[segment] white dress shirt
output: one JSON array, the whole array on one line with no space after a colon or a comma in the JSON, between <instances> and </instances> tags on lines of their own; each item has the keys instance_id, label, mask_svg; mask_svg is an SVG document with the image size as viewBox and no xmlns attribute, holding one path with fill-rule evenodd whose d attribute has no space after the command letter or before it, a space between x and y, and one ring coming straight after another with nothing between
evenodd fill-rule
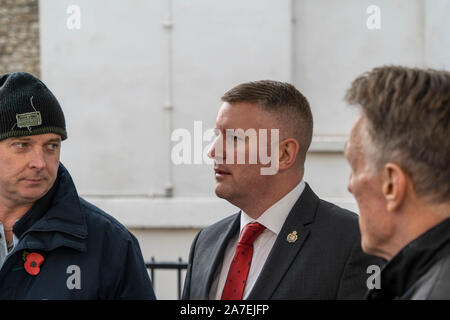
<instances>
[{"instance_id":1,"label":"white dress shirt","mask_svg":"<svg viewBox=\"0 0 450 320\"><path fill-rule=\"evenodd\" d=\"M248 216L245 212L241 211L240 224L240 233L231 239L226 249L220 273L213 281L209 295L210 299L220 300L226 280L231 262L234 256L238 240L243 229L248 223L255 221L267 227L256 240L253 245L253 253L252 260L243 297L243 299L247 299L260 273L282 227L289 213L305 188L305 182L302 180L299 184L281 199L265 211L259 218L255 220Z\"/></svg>"}]
</instances>

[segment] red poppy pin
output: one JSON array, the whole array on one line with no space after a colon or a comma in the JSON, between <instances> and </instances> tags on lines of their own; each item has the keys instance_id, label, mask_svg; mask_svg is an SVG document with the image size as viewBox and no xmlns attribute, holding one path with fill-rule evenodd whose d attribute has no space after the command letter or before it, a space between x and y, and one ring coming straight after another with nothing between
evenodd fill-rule
<instances>
[{"instance_id":1,"label":"red poppy pin","mask_svg":"<svg viewBox=\"0 0 450 320\"><path fill-rule=\"evenodd\" d=\"M39 274L41 265L44 261L44 257L40 254L35 252L31 253L29 253L25 251L23 255L24 261L25 259L24 267L27 272L31 275L35 276L35 275Z\"/></svg>"}]
</instances>

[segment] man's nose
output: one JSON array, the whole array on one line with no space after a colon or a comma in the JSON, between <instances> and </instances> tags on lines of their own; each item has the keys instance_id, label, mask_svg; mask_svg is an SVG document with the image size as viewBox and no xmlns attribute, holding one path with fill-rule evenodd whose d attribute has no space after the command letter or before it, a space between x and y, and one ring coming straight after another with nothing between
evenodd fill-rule
<instances>
[{"instance_id":1,"label":"man's nose","mask_svg":"<svg viewBox=\"0 0 450 320\"><path fill-rule=\"evenodd\" d=\"M45 169L46 163L45 156L43 150L40 148L35 148L30 154L29 163L29 167L33 169L42 170L44 167Z\"/></svg>"},{"instance_id":2,"label":"man's nose","mask_svg":"<svg viewBox=\"0 0 450 320\"><path fill-rule=\"evenodd\" d=\"M347 189L350 193L354 193L352 191L352 173L350 173L348 181Z\"/></svg>"},{"instance_id":3,"label":"man's nose","mask_svg":"<svg viewBox=\"0 0 450 320\"><path fill-rule=\"evenodd\" d=\"M215 151L214 144L213 147L212 145L210 149L209 149L207 154L209 158L213 159L215 155Z\"/></svg>"},{"instance_id":4,"label":"man's nose","mask_svg":"<svg viewBox=\"0 0 450 320\"><path fill-rule=\"evenodd\" d=\"M208 152L208 157L212 159L222 159L224 158L223 141L221 136L217 136L215 140Z\"/></svg>"}]
</instances>

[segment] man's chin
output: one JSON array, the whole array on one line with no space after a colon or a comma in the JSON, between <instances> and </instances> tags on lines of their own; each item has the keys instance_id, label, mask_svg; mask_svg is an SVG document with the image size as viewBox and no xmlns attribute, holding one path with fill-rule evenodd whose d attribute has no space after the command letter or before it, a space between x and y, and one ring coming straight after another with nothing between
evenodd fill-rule
<instances>
[{"instance_id":1,"label":"man's chin","mask_svg":"<svg viewBox=\"0 0 450 320\"><path fill-rule=\"evenodd\" d=\"M216 187L215 192L216 196L220 198L226 199L226 193L222 191L224 190L221 189Z\"/></svg>"},{"instance_id":2,"label":"man's chin","mask_svg":"<svg viewBox=\"0 0 450 320\"><path fill-rule=\"evenodd\" d=\"M28 188L28 189L21 192L20 195L23 200L27 202L34 202L40 199L46 195L50 188Z\"/></svg>"},{"instance_id":3,"label":"man's chin","mask_svg":"<svg viewBox=\"0 0 450 320\"><path fill-rule=\"evenodd\" d=\"M232 194L231 190L228 188L222 183L217 183L216 185L215 192L216 196L223 199L228 200L231 198Z\"/></svg>"},{"instance_id":4,"label":"man's chin","mask_svg":"<svg viewBox=\"0 0 450 320\"><path fill-rule=\"evenodd\" d=\"M361 248L363 252L369 255L372 255L384 258L384 256L383 251L382 251L375 245L366 238L363 236L361 240Z\"/></svg>"}]
</instances>

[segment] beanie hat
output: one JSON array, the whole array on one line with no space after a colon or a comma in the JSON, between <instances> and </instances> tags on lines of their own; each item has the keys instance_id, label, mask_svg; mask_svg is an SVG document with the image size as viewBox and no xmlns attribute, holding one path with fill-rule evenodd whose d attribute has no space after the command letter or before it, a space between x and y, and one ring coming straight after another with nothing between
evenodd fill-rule
<instances>
[{"instance_id":1,"label":"beanie hat","mask_svg":"<svg viewBox=\"0 0 450 320\"><path fill-rule=\"evenodd\" d=\"M0 141L12 137L28 136L41 134L52 133L59 134L63 140L67 139L67 135L64 115L59 103L55 97L43 82L28 73L22 72L0 75Z\"/></svg>"}]
</instances>

